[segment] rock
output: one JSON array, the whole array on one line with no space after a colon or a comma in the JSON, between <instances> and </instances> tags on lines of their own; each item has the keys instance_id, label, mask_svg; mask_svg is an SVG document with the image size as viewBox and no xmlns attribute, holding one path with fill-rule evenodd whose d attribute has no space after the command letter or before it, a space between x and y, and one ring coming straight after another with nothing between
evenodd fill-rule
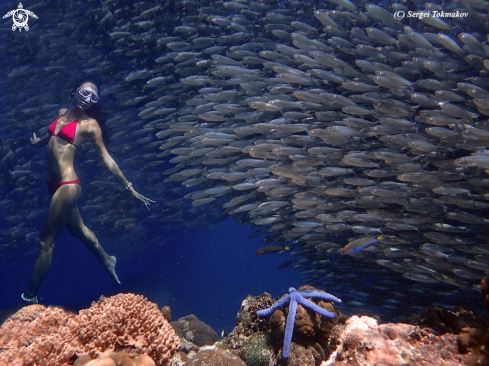
<instances>
[{"instance_id":1,"label":"rock","mask_svg":"<svg viewBox=\"0 0 489 366\"><path fill-rule=\"evenodd\" d=\"M240 358L227 351L220 350L216 349L208 349L200 352L195 356L187 361L184 366L247 366Z\"/></svg>"},{"instance_id":2,"label":"rock","mask_svg":"<svg viewBox=\"0 0 489 366\"><path fill-rule=\"evenodd\" d=\"M215 331L208 325L201 321L194 315L190 314L177 320L178 321L170 322L179 337L184 338L189 341L193 343L199 347L206 345L212 345L216 342L219 341L219 337Z\"/></svg>"},{"instance_id":3,"label":"rock","mask_svg":"<svg viewBox=\"0 0 489 366\"><path fill-rule=\"evenodd\" d=\"M423 328L427 327L432 329L434 334L439 335L449 333L456 334L460 334L463 328L467 327L484 329L486 326L486 322L484 318L470 309L465 307L454 306L452 309L446 309L442 307L436 307L425 310L426 311L417 312L408 317L404 322L412 325L416 325Z\"/></svg>"},{"instance_id":4,"label":"rock","mask_svg":"<svg viewBox=\"0 0 489 366\"><path fill-rule=\"evenodd\" d=\"M171 308L168 306L163 306L160 310L164 317L168 322L171 322Z\"/></svg>"},{"instance_id":5,"label":"rock","mask_svg":"<svg viewBox=\"0 0 489 366\"><path fill-rule=\"evenodd\" d=\"M469 328L464 328L457 339L458 350L462 355L466 366L473 366L477 365L482 366L489 366L489 328L485 329ZM481 280L481 286L484 303L487 311L489 312L489 277Z\"/></svg>"},{"instance_id":6,"label":"rock","mask_svg":"<svg viewBox=\"0 0 489 366\"><path fill-rule=\"evenodd\" d=\"M241 308L235 320L236 326L226 339L230 350L236 355L240 355L242 348L252 334L269 333L270 329L268 319L260 318L255 314L259 310L265 309L271 306L273 302L270 294L264 293L259 296L254 296L248 295L242 303Z\"/></svg>"}]
</instances>

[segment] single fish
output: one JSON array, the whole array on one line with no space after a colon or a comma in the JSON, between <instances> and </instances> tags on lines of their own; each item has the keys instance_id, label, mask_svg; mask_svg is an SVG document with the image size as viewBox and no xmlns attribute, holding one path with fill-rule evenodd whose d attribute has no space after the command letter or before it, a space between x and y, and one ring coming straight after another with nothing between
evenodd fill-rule
<instances>
[{"instance_id":1,"label":"single fish","mask_svg":"<svg viewBox=\"0 0 489 366\"><path fill-rule=\"evenodd\" d=\"M287 246L275 245L268 245L260 248L256 251L256 255L260 255L272 253L277 253L283 251L289 251L291 248Z\"/></svg>"},{"instance_id":2,"label":"single fish","mask_svg":"<svg viewBox=\"0 0 489 366\"><path fill-rule=\"evenodd\" d=\"M382 236L369 236L371 237L366 237L360 238L348 243L344 248L342 248L340 252L341 254L352 253L360 251L375 243L384 239L384 237Z\"/></svg>"}]
</instances>

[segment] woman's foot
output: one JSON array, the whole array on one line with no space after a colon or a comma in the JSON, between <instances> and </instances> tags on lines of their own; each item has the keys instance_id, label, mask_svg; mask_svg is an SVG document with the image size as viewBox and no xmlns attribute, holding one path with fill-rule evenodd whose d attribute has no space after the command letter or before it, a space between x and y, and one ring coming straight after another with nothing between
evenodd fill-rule
<instances>
[{"instance_id":1,"label":"woman's foot","mask_svg":"<svg viewBox=\"0 0 489 366\"><path fill-rule=\"evenodd\" d=\"M38 300L37 296L34 296L27 294L27 292L21 294L22 303L26 305L38 304Z\"/></svg>"},{"instance_id":2,"label":"woman's foot","mask_svg":"<svg viewBox=\"0 0 489 366\"><path fill-rule=\"evenodd\" d=\"M117 262L116 257L114 256L109 256L108 261L105 265L105 267L111 277L116 283L121 284L121 283L115 271L115 266Z\"/></svg>"}]
</instances>

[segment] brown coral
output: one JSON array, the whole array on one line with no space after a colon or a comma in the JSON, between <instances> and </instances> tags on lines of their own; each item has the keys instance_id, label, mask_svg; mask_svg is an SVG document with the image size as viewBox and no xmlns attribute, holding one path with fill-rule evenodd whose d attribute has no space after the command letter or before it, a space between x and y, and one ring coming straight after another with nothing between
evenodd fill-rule
<instances>
[{"instance_id":1,"label":"brown coral","mask_svg":"<svg viewBox=\"0 0 489 366\"><path fill-rule=\"evenodd\" d=\"M480 365L485 366L489 365L489 327L485 330L467 327L463 329L457 340L458 351L465 356L463 356L465 364L470 366L475 365ZM485 278L481 280L481 285L484 303L487 310L489 313L489 278Z\"/></svg>"},{"instance_id":2,"label":"brown coral","mask_svg":"<svg viewBox=\"0 0 489 366\"><path fill-rule=\"evenodd\" d=\"M336 313L336 317L332 318L323 317L319 314L310 309L305 308L299 304L297 308L293 335L289 360L283 359L280 362L292 365L298 362L304 364L302 361L306 355L308 359L315 359L316 364L320 363L329 354L328 347L328 341L334 326L345 321L346 317L339 309L336 309L332 303L327 301L309 299L325 310ZM275 336L275 342L277 346L282 345L285 331L286 318L288 314L288 305L281 310L276 310L270 318L270 327L271 331ZM316 290L313 286L302 286L297 291L312 290ZM277 356L281 359L281 353Z\"/></svg>"},{"instance_id":3,"label":"brown coral","mask_svg":"<svg viewBox=\"0 0 489 366\"><path fill-rule=\"evenodd\" d=\"M269 294L265 293L256 297L249 296L244 300L236 320L237 325L230 334L227 340L230 349L237 355L243 355L243 345L248 343L254 333L270 333L273 339L274 351L270 364L299 365L317 365L329 355L328 342L332 329L336 324L344 323L346 316L329 302L320 300L310 300L325 309L338 315L334 318L325 318L311 310L298 305L295 321L291 350L288 359L283 359L281 351L284 337L288 305L274 312L269 319L261 318L256 315L256 311L272 307L273 301ZM303 286L298 290L317 290L311 286ZM262 344L254 353L260 353L260 347L266 352L267 345Z\"/></svg>"},{"instance_id":4,"label":"brown coral","mask_svg":"<svg viewBox=\"0 0 489 366\"><path fill-rule=\"evenodd\" d=\"M161 309L161 311L165 319L169 322L171 322L171 310L170 306L163 306Z\"/></svg>"},{"instance_id":5,"label":"brown coral","mask_svg":"<svg viewBox=\"0 0 489 366\"><path fill-rule=\"evenodd\" d=\"M404 323L420 326L422 328L428 327L432 329L434 334L439 335L449 333L456 334L460 334L463 328L467 327L484 329L486 322L484 318L469 308L458 306L453 306L450 310L439 306L414 313L405 320Z\"/></svg>"},{"instance_id":6,"label":"brown coral","mask_svg":"<svg viewBox=\"0 0 489 366\"><path fill-rule=\"evenodd\" d=\"M256 296L248 295L242 303L241 308L236 318L236 326L226 339L229 347L234 353L238 355L241 353L241 349L247 338L256 333L268 333L270 330L268 319L257 317L256 311L265 309L271 306L273 302L271 295L267 293L263 293L262 295Z\"/></svg>"},{"instance_id":7,"label":"brown coral","mask_svg":"<svg viewBox=\"0 0 489 366\"><path fill-rule=\"evenodd\" d=\"M34 305L21 309L4 323L0 329L0 365L29 365L40 364L44 366L55 365L71 365L78 354L89 353L92 358L99 355L107 349L124 350L133 357L147 354L159 365L167 365L179 346L179 340L171 326L164 318L156 304L150 302L143 296L131 294L120 294L109 298L102 298L88 309L80 311L78 315L67 312L60 308Z\"/></svg>"}]
</instances>

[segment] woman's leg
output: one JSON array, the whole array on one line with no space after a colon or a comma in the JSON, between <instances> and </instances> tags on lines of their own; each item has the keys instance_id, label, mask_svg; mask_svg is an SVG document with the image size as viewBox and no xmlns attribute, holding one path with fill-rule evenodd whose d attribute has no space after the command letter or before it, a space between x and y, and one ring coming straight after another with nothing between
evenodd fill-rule
<instances>
[{"instance_id":1,"label":"woman's leg","mask_svg":"<svg viewBox=\"0 0 489 366\"><path fill-rule=\"evenodd\" d=\"M37 296L37 292L49 269L52 262L53 252L55 241L68 221L68 219L80 196L81 188L79 184L69 184L59 187L52 197L48 210L48 212L39 236L39 250L38 254L27 290L25 294L29 297L33 297Z\"/></svg>"},{"instance_id":2,"label":"woman's leg","mask_svg":"<svg viewBox=\"0 0 489 366\"><path fill-rule=\"evenodd\" d=\"M97 237L95 235L84 223L79 212L78 207L75 207L70 216L66 225L67 228L72 235L80 239L87 249L88 249L99 259L114 281L121 284L115 271L116 260L116 256L109 256L105 251L98 241Z\"/></svg>"}]
</instances>

